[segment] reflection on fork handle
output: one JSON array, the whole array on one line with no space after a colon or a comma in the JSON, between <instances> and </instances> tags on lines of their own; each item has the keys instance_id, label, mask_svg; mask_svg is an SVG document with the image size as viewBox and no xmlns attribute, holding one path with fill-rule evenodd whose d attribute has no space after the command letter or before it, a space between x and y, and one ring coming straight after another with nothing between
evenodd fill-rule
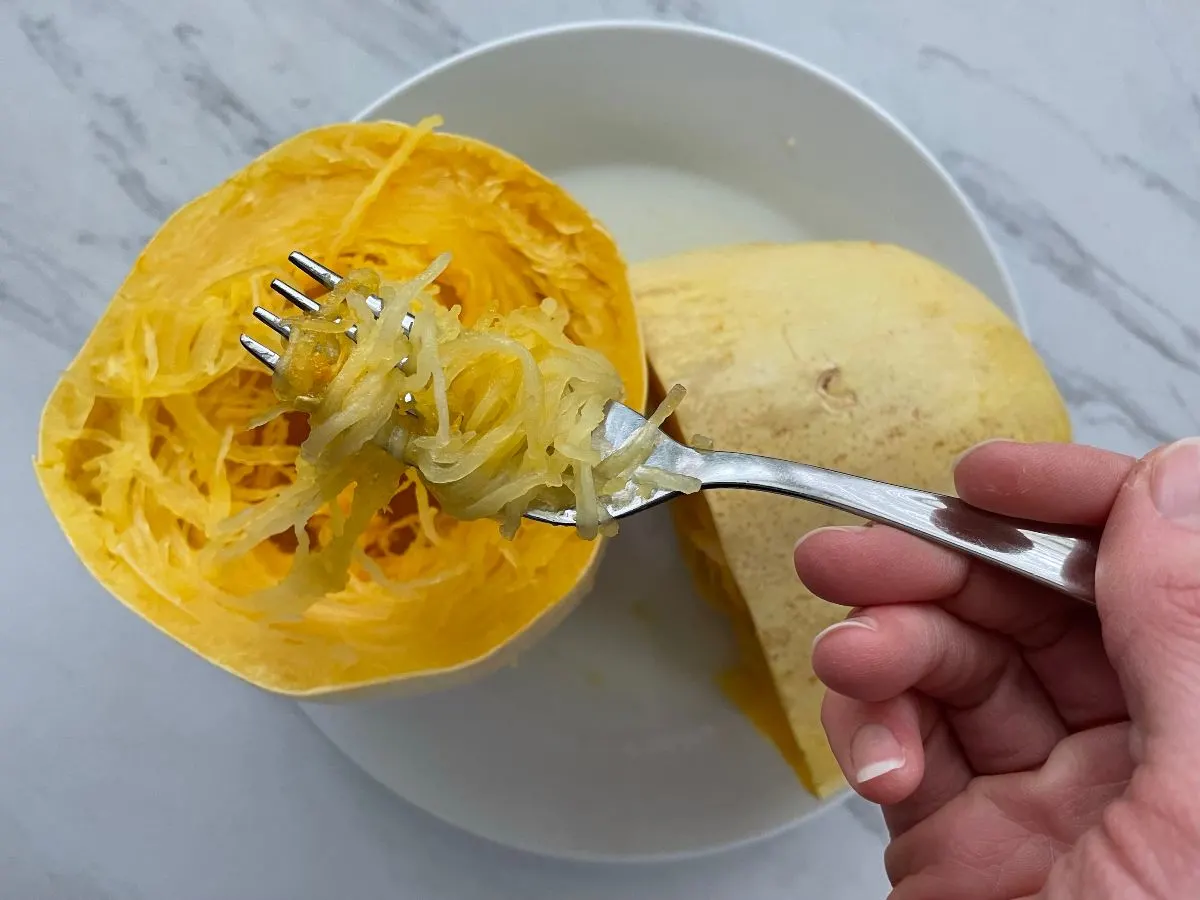
<instances>
[{"instance_id":1,"label":"reflection on fork handle","mask_svg":"<svg viewBox=\"0 0 1200 900\"><path fill-rule=\"evenodd\" d=\"M953 497L904 487L790 461L730 452L704 451L699 473L704 489L750 489L785 495L815 502L897 528L1033 580L1086 603L1094 603L1095 572L1099 542L1098 533L1011 518L979 509Z\"/></svg>"}]
</instances>

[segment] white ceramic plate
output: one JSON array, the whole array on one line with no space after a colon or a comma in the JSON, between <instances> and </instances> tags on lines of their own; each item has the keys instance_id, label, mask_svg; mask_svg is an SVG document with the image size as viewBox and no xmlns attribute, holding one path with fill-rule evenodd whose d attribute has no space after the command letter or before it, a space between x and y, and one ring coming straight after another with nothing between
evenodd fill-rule
<instances>
[{"instance_id":1,"label":"white ceramic plate","mask_svg":"<svg viewBox=\"0 0 1200 900\"><path fill-rule=\"evenodd\" d=\"M566 186L610 228L630 262L703 245L742 241L850 238L897 242L929 256L968 278L1024 326L1011 284L976 214L936 161L888 116L831 76L761 45L696 28L611 21L548 29L478 48L420 75L366 110L360 118L413 121L432 113L444 115L445 130L472 135L507 149ZM540 854L588 860L645 860L697 855L749 842L795 825L824 807L805 792L772 748L723 698L714 680L733 653L726 627L695 595L665 512L628 522L610 546L596 588L575 613L515 666L479 683L430 696L370 703L304 705L316 725L357 764L399 796L477 835Z\"/></svg>"}]
</instances>

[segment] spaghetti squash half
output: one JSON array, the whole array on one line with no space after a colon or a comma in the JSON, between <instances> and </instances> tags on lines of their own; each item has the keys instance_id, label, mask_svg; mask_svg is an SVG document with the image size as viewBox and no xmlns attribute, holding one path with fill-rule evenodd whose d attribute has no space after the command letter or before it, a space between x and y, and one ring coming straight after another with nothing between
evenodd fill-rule
<instances>
[{"instance_id":1,"label":"spaghetti squash half","mask_svg":"<svg viewBox=\"0 0 1200 900\"><path fill-rule=\"evenodd\" d=\"M527 522L508 540L495 520L462 521L443 514L417 477L383 451L375 479L361 478L353 489L371 502L343 495L313 511L308 526L240 548L231 566L212 572L213 539L239 513L285 492L296 479L298 450L310 430L305 412L290 408L252 428L276 404L271 375L237 344L255 305L285 312L268 287L272 277L291 278L283 269L289 250L302 249L340 271L368 269L396 282L414 279L445 251L457 262L438 276L436 302L456 310L464 327L551 301L567 338L602 355L618 373L626 403L641 410L646 398L646 367L623 260L609 235L565 192L520 161L477 140L434 132L435 119L412 126L387 122L340 124L308 131L273 148L220 186L179 209L150 241L44 407L36 468L45 495L69 541L96 578L130 609L211 662L261 687L302 697L396 683L423 689L487 671L558 621L587 588L603 542L583 539L572 530ZM270 609L238 599L279 588L308 544L350 526L362 531L343 586L310 604Z\"/></svg>"},{"instance_id":2,"label":"spaghetti squash half","mask_svg":"<svg viewBox=\"0 0 1200 900\"><path fill-rule=\"evenodd\" d=\"M679 434L701 431L722 447L796 460L898 484L950 493L954 458L975 443L998 436L1021 441L1068 441L1071 428L1066 406L1042 360L1017 326L971 284L929 259L897 246L851 240L797 244L750 244L708 248L638 264L630 272L654 377L686 386L689 396L672 423ZM742 650L741 664L722 678L726 693L773 742L811 792L824 797L846 787L819 720L824 688L811 670L811 642L822 629L845 617L846 610L823 601L797 582L791 558L796 539L819 527L856 522L856 518L816 504L750 491L714 491L678 499L673 508L684 552L702 593L730 616Z\"/></svg>"}]
</instances>

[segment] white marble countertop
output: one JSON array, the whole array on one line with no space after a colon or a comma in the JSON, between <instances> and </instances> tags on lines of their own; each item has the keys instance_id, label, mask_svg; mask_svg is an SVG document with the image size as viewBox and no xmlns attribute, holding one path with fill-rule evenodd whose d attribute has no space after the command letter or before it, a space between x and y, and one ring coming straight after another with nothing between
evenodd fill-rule
<instances>
[{"instance_id":1,"label":"white marble countertop","mask_svg":"<svg viewBox=\"0 0 1200 900\"><path fill-rule=\"evenodd\" d=\"M170 211L282 137L321 122L346 117L411 73L446 55L506 33L560 21L601 17L679 18L736 31L794 52L850 81L899 117L939 156L985 215L1027 307L1035 339L1072 407L1079 440L1138 454L1167 439L1200 431L1200 9L1192 0L1069 0L1006 4L977 0L808 0L207 0L5 0L0 6L0 70L8 138L0 144L0 324L1 488L10 509L0 520L4 602L0 628L0 894L15 898L232 898L521 898L723 898L868 897L885 895L879 818L866 804L852 803L824 819L825 826L697 863L618 869L551 863L490 846L436 823L377 788L339 755L296 708L236 683L128 615L67 558L30 473L37 415L57 373L75 351L145 240Z\"/></svg>"}]
</instances>

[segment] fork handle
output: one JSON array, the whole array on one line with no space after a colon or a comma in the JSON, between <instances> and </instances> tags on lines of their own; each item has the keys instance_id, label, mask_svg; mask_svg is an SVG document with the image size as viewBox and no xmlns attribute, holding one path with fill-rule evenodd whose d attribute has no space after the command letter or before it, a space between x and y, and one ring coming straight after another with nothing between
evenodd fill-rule
<instances>
[{"instance_id":1,"label":"fork handle","mask_svg":"<svg viewBox=\"0 0 1200 900\"><path fill-rule=\"evenodd\" d=\"M720 488L751 489L800 498L894 527L1023 576L1086 603L1094 603L1096 562L1099 544L1099 533L1002 516L973 507L954 497L904 487L789 461L732 452L706 451L698 474L705 489Z\"/></svg>"}]
</instances>

